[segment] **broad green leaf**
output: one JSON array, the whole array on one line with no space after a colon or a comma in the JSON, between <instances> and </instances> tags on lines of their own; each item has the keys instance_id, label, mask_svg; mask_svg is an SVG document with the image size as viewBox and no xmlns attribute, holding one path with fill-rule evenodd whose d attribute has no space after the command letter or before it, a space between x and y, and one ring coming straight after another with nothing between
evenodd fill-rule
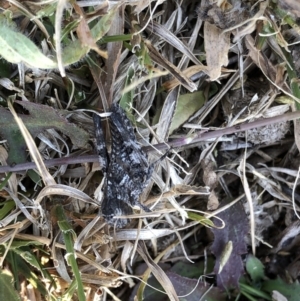
<instances>
[{"instance_id":1,"label":"broad green leaf","mask_svg":"<svg viewBox=\"0 0 300 301\"><path fill-rule=\"evenodd\" d=\"M53 61L44 55L38 47L28 38L24 35L18 32L6 23L3 20L0 24L0 55L9 62L17 64L22 62L29 66L37 68L49 69L57 67L57 63Z\"/></svg>"},{"instance_id":2,"label":"broad green leaf","mask_svg":"<svg viewBox=\"0 0 300 301\"><path fill-rule=\"evenodd\" d=\"M135 124L136 122L131 110L130 111L130 106L132 103L134 96L134 89L131 90L123 94L121 99L120 101L120 105L126 113L127 116L131 122L131 123ZM132 82L134 78L135 74L135 71L133 67L131 65L128 70L126 79L125 83L124 88L128 87Z\"/></svg>"},{"instance_id":3,"label":"broad green leaf","mask_svg":"<svg viewBox=\"0 0 300 301\"><path fill-rule=\"evenodd\" d=\"M14 280L12 276L6 271L1 269L0 272L0 300L11 301L20 301L21 299L19 295L15 289L13 284Z\"/></svg>"},{"instance_id":4,"label":"broad green leaf","mask_svg":"<svg viewBox=\"0 0 300 301\"><path fill-rule=\"evenodd\" d=\"M12 173L8 173L5 178L0 184L0 191L5 187L8 182L9 179Z\"/></svg>"},{"instance_id":5,"label":"broad green leaf","mask_svg":"<svg viewBox=\"0 0 300 301\"><path fill-rule=\"evenodd\" d=\"M250 254L247 256L246 263L246 269L250 276L253 281L256 282L260 281L264 276L264 267L260 260L254 256Z\"/></svg>"},{"instance_id":6,"label":"broad green leaf","mask_svg":"<svg viewBox=\"0 0 300 301\"><path fill-rule=\"evenodd\" d=\"M0 55L10 63L18 63L22 62L29 66L44 69L50 69L57 68L57 63L46 57L36 45L28 38L15 30L13 25L9 25L3 20L0 24ZM81 44L79 40L74 40L64 48L62 56L65 67L66 66L73 64L79 61L89 52L91 48ZM94 38L95 42L102 38L109 30L118 7L116 4L105 16L103 16L91 30L92 37ZM74 22L71 27L76 26L76 22ZM63 32L63 38L66 35L66 31Z\"/></svg>"},{"instance_id":7,"label":"broad green leaf","mask_svg":"<svg viewBox=\"0 0 300 301\"><path fill-rule=\"evenodd\" d=\"M10 213L15 207L15 202L12 200L6 200L2 207L1 206L0 213L0 220L1 220L9 214L7 213Z\"/></svg>"},{"instance_id":8,"label":"broad green leaf","mask_svg":"<svg viewBox=\"0 0 300 301\"><path fill-rule=\"evenodd\" d=\"M35 273L31 267L29 267L27 263L23 260L21 256L12 251L9 251L7 255L6 259L10 264L12 268L13 274L16 275L14 281L18 281L18 275L23 275L23 277L29 281L33 287L37 289L41 294L45 296L49 296L49 294L45 286L42 281L40 281L38 277ZM53 299L48 298L52 301ZM0 299L1 300L7 300L5 299Z\"/></svg>"},{"instance_id":9,"label":"broad green leaf","mask_svg":"<svg viewBox=\"0 0 300 301\"><path fill-rule=\"evenodd\" d=\"M60 131L71 138L73 144L79 147L85 146L89 138L88 134L82 129L73 124L69 123L66 119L59 114L59 112L48 106L28 102L20 101L14 101L26 109L30 114L18 115L22 119L25 125L33 137L35 137L44 130L53 128ZM9 147L9 155L8 162L11 164L25 162L27 157L26 148L26 144L12 115L7 109L0 107L0 135L7 140Z\"/></svg>"},{"instance_id":10,"label":"broad green leaf","mask_svg":"<svg viewBox=\"0 0 300 301\"><path fill-rule=\"evenodd\" d=\"M11 243L10 248L10 250L14 250L19 248L31 246L43 246L44 244L38 241L26 240L15 240Z\"/></svg>"},{"instance_id":11,"label":"broad green leaf","mask_svg":"<svg viewBox=\"0 0 300 301\"><path fill-rule=\"evenodd\" d=\"M213 273L214 264L215 258L214 260L213 256L208 256L205 260L203 259L199 261L193 263L181 261L177 261L170 269L170 271L175 273L184 277L197 279L202 275L205 273L210 274L208 273ZM193 249L196 250L198 246L194 246Z\"/></svg>"},{"instance_id":12,"label":"broad green leaf","mask_svg":"<svg viewBox=\"0 0 300 301\"><path fill-rule=\"evenodd\" d=\"M53 281L48 271L45 269L43 267L34 254L34 252L33 254L29 248L27 249L29 250L17 249L12 250L21 257L31 266L37 269L43 276L43 277L48 279L51 281Z\"/></svg>"},{"instance_id":13,"label":"broad green leaf","mask_svg":"<svg viewBox=\"0 0 300 301\"><path fill-rule=\"evenodd\" d=\"M118 11L119 7L119 5L115 5L107 14L103 16L97 24L92 28L91 33L93 37L96 41L100 40L109 30L111 26L113 20L117 11Z\"/></svg>"},{"instance_id":14,"label":"broad green leaf","mask_svg":"<svg viewBox=\"0 0 300 301\"><path fill-rule=\"evenodd\" d=\"M42 7L42 9L41 9L36 13L36 17L39 18L47 17L52 16L55 12L57 7L57 3L53 3L55 4L52 4Z\"/></svg>"},{"instance_id":15,"label":"broad green leaf","mask_svg":"<svg viewBox=\"0 0 300 301\"><path fill-rule=\"evenodd\" d=\"M80 44L82 43L78 40L74 40L68 45L64 48L62 56L64 64L64 65L68 65L73 64L79 61L86 55L87 55L90 50L90 47ZM102 17L99 21L91 30L91 34L93 38L97 41L103 37L108 31L109 30L113 20L116 12L118 8L117 4L116 6L109 11L106 15Z\"/></svg>"},{"instance_id":16,"label":"broad green leaf","mask_svg":"<svg viewBox=\"0 0 300 301\"><path fill-rule=\"evenodd\" d=\"M11 63L10 63L3 59L0 59L0 77L3 78L9 78L10 76L12 71L11 70Z\"/></svg>"},{"instance_id":17,"label":"broad green leaf","mask_svg":"<svg viewBox=\"0 0 300 301\"><path fill-rule=\"evenodd\" d=\"M132 103L134 94L134 88L126 93L123 94L120 101L120 106L126 111L128 111L128 108L130 108L130 104ZM131 65L128 70L124 88L128 87L132 83L135 74L134 69Z\"/></svg>"},{"instance_id":18,"label":"broad green leaf","mask_svg":"<svg viewBox=\"0 0 300 301\"><path fill-rule=\"evenodd\" d=\"M278 277L277 279L264 281L261 290L263 290L269 292L270 294L275 290L279 292L290 301L299 301L300 291L300 287L299 283L288 284Z\"/></svg>"},{"instance_id":19,"label":"broad green leaf","mask_svg":"<svg viewBox=\"0 0 300 301\"><path fill-rule=\"evenodd\" d=\"M61 37L61 41L65 41L63 40L69 35L72 30L75 30L78 25L80 21L80 19L76 19L78 20L74 20L67 24L65 28L63 28Z\"/></svg>"},{"instance_id":20,"label":"broad green leaf","mask_svg":"<svg viewBox=\"0 0 300 301\"><path fill-rule=\"evenodd\" d=\"M204 105L206 99L203 91L199 91L197 92L184 94L179 97L175 112L170 128L169 132L170 134L184 123L195 113Z\"/></svg>"},{"instance_id":21,"label":"broad green leaf","mask_svg":"<svg viewBox=\"0 0 300 301\"><path fill-rule=\"evenodd\" d=\"M10 254L14 256L18 255L19 256L25 261L39 271L43 276L43 277L48 279L52 282L53 280L47 269L44 269L42 265L39 261L35 255L31 250L30 246L34 247L43 246L44 246L44 244L40 242L36 241L30 241L14 240L10 246L9 248L10 250ZM43 252L42 248L39 252Z\"/></svg>"}]
</instances>

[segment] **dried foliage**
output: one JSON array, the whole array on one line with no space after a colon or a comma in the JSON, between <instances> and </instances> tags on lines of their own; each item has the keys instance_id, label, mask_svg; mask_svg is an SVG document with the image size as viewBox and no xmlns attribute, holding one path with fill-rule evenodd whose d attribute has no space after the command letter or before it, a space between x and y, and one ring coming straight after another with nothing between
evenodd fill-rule
<instances>
[{"instance_id":1,"label":"dried foliage","mask_svg":"<svg viewBox=\"0 0 300 301\"><path fill-rule=\"evenodd\" d=\"M0 300L182 300L298 300L300 292L298 282L300 273L299 240L299 208L300 92L299 88L300 56L299 3L290 0L256 1L252 0L152 1L10 1L1 1L0 32L0 109L1 241ZM127 115L110 116L113 103L119 103ZM108 210L112 204L120 206L126 204L126 210ZM126 222L114 223L115 214L120 220L124 212ZM104 159L95 153L103 153L112 153ZM102 118L96 118L91 117L96 111ZM99 131L96 144L95 129ZM159 160L170 149L165 159Z\"/></svg>"}]
</instances>

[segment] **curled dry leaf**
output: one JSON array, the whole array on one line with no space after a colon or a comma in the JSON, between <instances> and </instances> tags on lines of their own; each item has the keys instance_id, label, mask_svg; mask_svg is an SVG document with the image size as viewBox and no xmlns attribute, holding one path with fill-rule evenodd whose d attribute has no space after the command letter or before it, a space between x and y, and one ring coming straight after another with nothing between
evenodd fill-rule
<instances>
[{"instance_id":1,"label":"curled dry leaf","mask_svg":"<svg viewBox=\"0 0 300 301\"><path fill-rule=\"evenodd\" d=\"M152 273L163 287L166 293L171 301L179 301L179 299L172 283L160 266L154 261L153 261L149 255L147 250L144 244L139 242L138 244L137 251L139 254L144 260L148 266L148 269L150 269Z\"/></svg>"},{"instance_id":2,"label":"curled dry leaf","mask_svg":"<svg viewBox=\"0 0 300 301\"><path fill-rule=\"evenodd\" d=\"M83 282L100 286L111 287L115 288L120 286L121 284L122 286L122 281L120 281L120 277L117 273L111 272L113 273L108 274L101 272L100 271L100 275L93 275L85 273L81 273L81 277Z\"/></svg>"},{"instance_id":3,"label":"curled dry leaf","mask_svg":"<svg viewBox=\"0 0 300 301\"><path fill-rule=\"evenodd\" d=\"M80 16L80 22L76 30L79 40L83 47L89 47L89 48L94 50L95 51L101 56L107 59L108 56L106 51L101 50L97 45L95 39L93 38L84 13L81 7L75 2L73 2L73 6L75 10Z\"/></svg>"},{"instance_id":4,"label":"curled dry leaf","mask_svg":"<svg viewBox=\"0 0 300 301\"><path fill-rule=\"evenodd\" d=\"M203 179L204 183L212 189L214 189L218 183L218 177L214 170L214 162L213 162L208 159L204 159L201 163L204 172L203 175Z\"/></svg>"},{"instance_id":5,"label":"curled dry leaf","mask_svg":"<svg viewBox=\"0 0 300 301\"><path fill-rule=\"evenodd\" d=\"M216 210L219 206L219 200L214 190L212 190L210 195L209 196L207 205L207 209L210 210Z\"/></svg>"},{"instance_id":6,"label":"curled dry leaf","mask_svg":"<svg viewBox=\"0 0 300 301\"><path fill-rule=\"evenodd\" d=\"M255 43L253 38L249 35L248 34L245 38L245 44L247 48L249 51L249 55L255 64L260 68L264 75L268 76L268 77L274 84L276 81L276 76L277 72L273 64L267 59L263 56L260 50L255 47ZM289 91L289 89L286 85L282 86Z\"/></svg>"},{"instance_id":7,"label":"curled dry leaf","mask_svg":"<svg viewBox=\"0 0 300 301\"><path fill-rule=\"evenodd\" d=\"M205 47L206 57L208 72L207 72L210 77L211 81L217 80L221 74L221 66L227 66L228 62L228 51L230 47L230 33L223 33L223 30L218 28L214 25L207 22L205 22L204 27L204 31Z\"/></svg>"},{"instance_id":8,"label":"curled dry leaf","mask_svg":"<svg viewBox=\"0 0 300 301\"><path fill-rule=\"evenodd\" d=\"M228 1L224 0L218 1L211 1L207 0L202 2L201 6L199 7L197 11L199 18L212 24L216 25L218 28L232 30L233 28L240 27L248 21L256 13L257 9L256 5L251 6L251 4L245 1Z\"/></svg>"},{"instance_id":9,"label":"curled dry leaf","mask_svg":"<svg viewBox=\"0 0 300 301\"><path fill-rule=\"evenodd\" d=\"M204 159L203 161L202 159L201 165L203 169L203 180L205 184L206 185L211 188L211 193L210 193L208 202L207 207L208 210L215 210L217 209L219 205L219 201L217 196L214 190L218 184L218 177L214 170L214 162L213 162L208 159Z\"/></svg>"},{"instance_id":10,"label":"curled dry leaf","mask_svg":"<svg viewBox=\"0 0 300 301\"><path fill-rule=\"evenodd\" d=\"M176 185L173 187L172 187L170 191L174 193L176 195L199 195L208 194L209 192L209 191L208 187L200 187L187 185L181 184L183 185Z\"/></svg>"}]
</instances>

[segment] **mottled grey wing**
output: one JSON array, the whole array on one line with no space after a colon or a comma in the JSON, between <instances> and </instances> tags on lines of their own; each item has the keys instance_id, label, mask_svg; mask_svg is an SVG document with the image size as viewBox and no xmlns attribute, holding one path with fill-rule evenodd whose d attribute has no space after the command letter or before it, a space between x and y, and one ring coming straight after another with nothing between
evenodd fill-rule
<instances>
[{"instance_id":1,"label":"mottled grey wing","mask_svg":"<svg viewBox=\"0 0 300 301\"><path fill-rule=\"evenodd\" d=\"M118 158L120 158L124 161L139 164L144 166L141 167L148 167L148 162L147 157L137 142L136 139L133 128L130 121L123 110L119 105L115 103L111 107L110 123L110 127L112 139L112 158L114 158L115 153L118 154Z\"/></svg>"},{"instance_id":2,"label":"mottled grey wing","mask_svg":"<svg viewBox=\"0 0 300 301\"><path fill-rule=\"evenodd\" d=\"M112 149L111 160L119 166L120 173L124 176L123 185L123 189L128 188L129 198L128 202L133 206L140 206L145 210L149 208L142 206L139 202L139 196L148 184L153 171L153 166L149 166L147 156L137 142L132 125L122 108L118 104L114 104L111 106L110 127L112 139ZM126 187L124 185L126 182Z\"/></svg>"},{"instance_id":3,"label":"mottled grey wing","mask_svg":"<svg viewBox=\"0 0 300 301\"><path fill-rule=\"evenodd\" d=\"M99 157L100 168L102 169L105 174L106 174L108 167L108 157L104 135L101 123L101 118L98 114L94 113L93 116L94 125L95 131L96 143L96 147L97 153Z\"/></svg>"},{"instance_id":4,"label":"mottled grey wing","mask_svg":"<svg viewBox=\"0 0 300 301\"><path fill-rule=\"evenodd\" d=\"M101 207L101 211L104 218L107 223L111 225L115 225L117 228L121 228L125 226L129 223L129 219L117 219L113 217L115 217L133 214L133 210L128 203L124 202L125 199L128 199L128 196L124 190L120 189L121 187L115 182L115 178L111 178L109 170L107 177L106 185L104 191L104 198Z\"/></svg>"},{"instance_id":5,"label":"mottled grey wing","mask_svg":"<svg viewBox=\"0 0 300 301\"><path fill-rule=\"evenodd\" d=\"M147 157L137 142L132 125L124 112L117 104L113 104L110 109L111 113L110 118L110 127L112 143L112 149L110 158L108 158L104 136L101 124L101 119L98 115L94 114L93 118L94 120L98 154L100 163L106 176L106 182L104 188L104 198L101 207L102 214L108 224L114 225L119 228L124 227L129 221L129 219L119 219L114 217L130 215L133 213L132 207L138 206L146 211L151 211L146 207L139 203L139 197L151 176L153 169L153 165L149 166Z\"/></svg>"}]
</instances>

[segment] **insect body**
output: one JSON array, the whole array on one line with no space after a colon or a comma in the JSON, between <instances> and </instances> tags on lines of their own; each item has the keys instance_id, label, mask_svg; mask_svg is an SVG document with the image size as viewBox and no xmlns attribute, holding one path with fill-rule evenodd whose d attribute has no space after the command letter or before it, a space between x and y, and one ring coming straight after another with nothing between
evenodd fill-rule
<instances>
[{"instance_id":1,"label":"insect body","mask_svg":"<svg viewBox=\"0 0 300 301\"><path fill-rule=\"evenodd\" d=\"M111 153L109 157L105 145L103 130L101 126L101 119L98 115L94 114L95 129L97 144L97 151L99 155L100 163L106 176L106 180L104 190L104 197L101 208L102 214L107 223L115 225L119 228L123 227L130 221L127 219L115 219L115 217L122 215L131 215L133 211L132 207L137 206L145 211L150 212L149 208L141 204L139 200L140 195L149 182L154 168L154 164L149 164L146 155L137 142L131 123L122 109L118 104L114 103L110 109L111 114L109 120L112 143Z\"/></svg>"}]
</instances>

